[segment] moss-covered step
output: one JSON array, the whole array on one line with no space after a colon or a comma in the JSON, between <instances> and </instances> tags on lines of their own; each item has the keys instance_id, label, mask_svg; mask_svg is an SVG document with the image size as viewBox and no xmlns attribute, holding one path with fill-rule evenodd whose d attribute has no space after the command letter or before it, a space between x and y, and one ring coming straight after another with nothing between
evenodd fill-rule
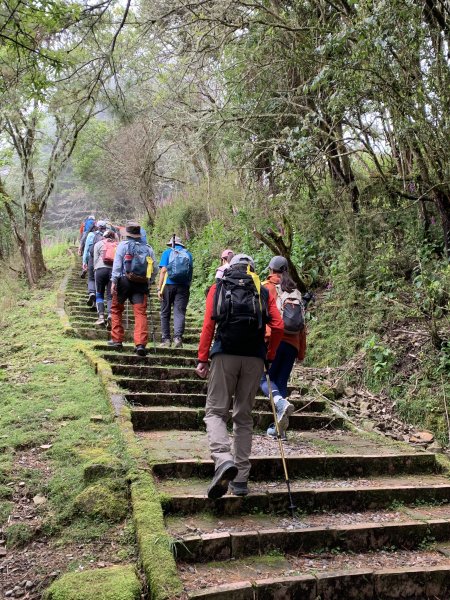
<instances>
[{"instance_id":1,"label":"moss-covered step","mask_svg":"<svg viewBox=\"0 0 450 600\"><path fill-rule=\"evenodd\" d=\"M133 566L114 566L102 569L95 569L82 572L67 573L53 583L46 591L43 596L44 600L139 600L141 596L141 584Z\"/></svg>"},{"instance_id":2,"label":"moss-covered step","mask_svg":"<svg viewBox=\"0 0 450 600\"><path fill-rule=\"evenodd\" d=\"M154 393L138 392L136 393L126 393L125 397L128 402L137 406L180 406L198 408L202 408L205 406L206 394L187 394L165 393ZM290 402L294 405L296 410L307 410L311 412L319 413L324 411L326 407L326 401L300 397L289 397ZM255 410L258 411L268 410L269 406L269 400L263 396L257 396L255 403Z\"/></svg>"},{"instance_id":3,"label":"moss-covered step","mask_svg":"<svg viewBox=\"0 0 450 600\"><path fill-rule=\"evenodd\" d=\"M287 455L286 460L290 477L365 477L377 475L428 474L439 472L440 468L433 453L426 453L412 452L389 455L349 455L299 456ZM175 461L153 464L153 473L160 478L174 478L187 479L192 477L203 479L212 477L214 470L214 463L210 460L202 460L184 459ZM280 469L280 459L275 456L252 456L251 461L251 471L250 476L252 481L272 479L276 480L283 477L283 473Z\"/></svg>"},{"instance_id":4,"label":"moss-covered step","mask_svg":"<svg viewBox=\"0 0 450 600\"><path fill-rule=\"evenodd\" d=\"M104 328L90 326L83 321L79 322L71 321L71 324L77 332L78 336L83 339L92 340L106 340L110 338L110 333ZM197 343L199 339L199 335L187 335L183 337L186 344L192 344ZM129 330L125 330L125 340L130 342L133 338L133 329L131 326ZM149 345L152 343L151 330L149 330ZM160 343L160 336L156 335L156 344Z\"/></svg>"},{"instance_id":5,"label":"moss-covered step","mask_svg":"<svg viewBox=\"0 0 450 600\"><path fill-rule=\"evenodd\" d=\"M197 351L198 347L197 344L189 344L185 343L182 348L166 347L162 347L158 344L155 349L152 345L148 347L149 355L162 356L171 356L175 357L179 356L184 357L191 357L195 359L197 356ZM118 353L116 349L109 347L105 342L99 342L94 344L94 349L100 352L107 354L106 358L111 355L118 357L128 354L128 355L132 355L134 350L134 345L124 344L123 349Z\"/></svg>"},{"instance_id":6,"label":"moss-covered step","mask_svg":"<svg viewBox=\"0 0 450 600\"><path fill-rule=\"evenodd\" d=\"M183 367L193 369L197 366L197 361L195 356L170 356L160 355L157 347L156 354L150 346L148 355L145 357L139 357L133 353L128 354L124 352L120 354L116 355L106 353L102 355L103 358L113 364L129 365L144 364L152 366L177 367Z\"/></svg>"},{"instance_id":7,"label":"moss-covered step","mask_svg":"<svg viewBox=\"0 0 450 600\"><path fill-rule=\"evenodd\" d=\"M190 379L168 380L143 379L128 377L121 377L116 379L117 384L121 387L131 391L174 393L202 393L206 394L207 384L204 380L196 379L198 380Z\"/></svg>"},{"instance_id":8,"label":"moss-covered step","mask_svg":"<svg viewBox=\"0 0 450 600\"><path fill-rule=\"evenodd\" d=\"M114 375L129 377L134 377L158 380L171 380L191 378L198 379L194 371L194 365L187 367L169 367L144 363L140 364L136 360L137 364L111 364L111 368Z\"/></svg>"},{"instance_id":9,"label":"moss-covered step","mask_svg":"<svg viewBox=\"0 0 450 600\"><path fill-rule=\"evenodd\" d=\"M441 558L438 566L426 566L427 559L431 561L436 557L433 553L422 552L417 555L410 552L408 567L404 565L409 553L399 554L397 561L394 553L390 564L396 566L384 569L374 569L369 561L374 561L377 554L372 554L364 568L351 567L340 571L332 570L322 571L318 563L316 570L310 574L297 574L301 571L292 567L288 562L281 563L278 569L272 569L260 558L256 557L247 567L232 562L225 569L221 563L221 568L210 569L211 573L206 572L207 567L197 569L195 582L188 581L193 588L198 581L203 582L204 589L191 590L187 597L192 600L271 600L275 599L328 600L406 600L445 599L450 597L450 560ZM216 585L217 577L229 583ZM249 577L249 573L260 573L260 575ZM287 577L286 571L296 574ZM416 566L416 560L420 560L420 565ZM236 582L236 576L241 578ZM267 570L270 576L265 575Z\"/></svg>"},{"instance_id":10,"label":"moss-covered step","mask_svg":"<svg viewBox=\"0 0 450 600\"><path fill-rule=\"evenodd\" d=\"M425 475L421 476L373 477L367 480L355 479L332 479L312 480L291 479L292 496L295 504L301 511L307 512L331 510L359 511L385 508L395 503L403 503L409 505L419 502L424 503L450 503L450 482L446 477ZM166 514L193 514L207 510L214 513L227 515L252 513L258 511L265 513L288 513L289 499L284 481L252 482L249 496L243 497L227 495L215 501L208 499L206 493L209 480L193 480L164 480L159 482L158 486L163 498L163 506Z\"/></svg>"},{"instance_id":11,"label":"moss-covered step","mask_svg":"<svg viewBox=\"0 0 450 600\"><path fill-rule=\"evenodd\" d=\"M203 417L205 413L203 409L199 409L184 407L132 407L131 414L133 425L136 430L187 429L204 429ZM342 429L346 424L342 418L324 413L304 413L294 414L290 417L289 425L291 430L306 430L332 428ZM252 412L254 427L261 429L267 429L273 421L273 414L267 411L263 412ZM232 414L230 410L230 419Z\"/></svg>"},{"instance_id":12,"label":"moss-covered step","mask_svg":"<svg viewBox=\"0 0 450 600\"><path fill-rule=\"evenodd\" d=\"M437 519L426 521L406 519L394 522L386 521L380 512L381 523L367 522L359 522L352 525L342 525L301 528L292 525L293 529L259 527L258 529L241 531L224 531L226 523L222 523L221 532L196 535L177 536L174 547L174 555L177 560L191 563L238 559L254 555L263 555L271 552L290 553L331 552L335 551L348 552L366 552L398 547L404 550L413 550L421 547L432 539L438 542L450 541L450 520Z\"/></svg>"}]
</instances>

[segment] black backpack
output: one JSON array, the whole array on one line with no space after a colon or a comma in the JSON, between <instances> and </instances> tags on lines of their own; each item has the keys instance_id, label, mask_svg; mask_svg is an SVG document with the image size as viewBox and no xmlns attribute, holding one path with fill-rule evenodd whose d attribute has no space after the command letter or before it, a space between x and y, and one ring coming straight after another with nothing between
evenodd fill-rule
<instances>
[{"instance_id":1,"label":"black backpack","mask_svg":"<svg viewBox=\"0 0 450 600\"><path fill-rule=\"evenodd\" d=\"M266 289L261 287L259 293L252 276L243 270L228 270L224 277L217 282L215 292L212 318L217 322L216 339L220 340L224 353L247 355L257 352L264 341L265 325L268 321L267 312L268 294Z\"/></svg>"}]
</instances>

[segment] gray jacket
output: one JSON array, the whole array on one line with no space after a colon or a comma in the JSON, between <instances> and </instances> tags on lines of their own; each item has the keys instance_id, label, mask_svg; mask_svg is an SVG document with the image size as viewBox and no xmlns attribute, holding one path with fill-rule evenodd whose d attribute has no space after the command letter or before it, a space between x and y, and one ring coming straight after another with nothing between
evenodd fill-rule
<instances>
[{"instance_id":1,"label":"gray jacket","mask_svg":"<svg viewBox=\"0 0 450 600\"><path fill-rule=\"evenodd\" d=\"M103 251L105 239L101 239L94 245L93 256L93 265L94 271L100 268L107 268L112 269L113 265L109 264L105 264L103 260Z\"/></svg>"}]
</instances>

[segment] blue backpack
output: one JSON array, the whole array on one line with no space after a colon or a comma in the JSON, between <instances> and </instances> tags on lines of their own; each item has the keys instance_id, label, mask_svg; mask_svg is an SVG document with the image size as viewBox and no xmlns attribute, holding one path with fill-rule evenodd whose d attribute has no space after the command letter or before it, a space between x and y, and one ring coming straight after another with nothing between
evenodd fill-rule
<instances>
[{"instance_id":1,"label":"blue backpack","mask_svg":"<svg viewBox=\"0 0 450 600\"><path fill-rule=\"evenodd\" d=\"M131 281L137 283L147 283L147 264L148 266L147 258L149 255L147 245L143 243L132 241L128 242L127 254L133 256L126 266L126 277Z\"/></svg>"},{"instance_id":2,"label":"blue backpack","mask_svg":"<svg viewBox=\"0 0 450 600\"><path fill-rule=\"evenodd\" d=\"M190 284L192 277L192 260L187 250L183 248L179 249L173 248L170 253L167 268L168 277L175 283L182 284Z\"/></svg>"}]
</instances>

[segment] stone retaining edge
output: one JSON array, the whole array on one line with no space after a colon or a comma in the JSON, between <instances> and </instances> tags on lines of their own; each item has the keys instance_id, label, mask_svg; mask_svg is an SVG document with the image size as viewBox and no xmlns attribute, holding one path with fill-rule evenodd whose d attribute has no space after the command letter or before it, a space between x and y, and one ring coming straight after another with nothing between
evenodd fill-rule
<instances>
[{"instance_id":1,"label":"stone retaining edge","mask_svg":"<svg viewBox=\"0 0 450 600\"><path fill-rule=\"evenodd\" d=\"M160 498L149 470L142 450L136 440L131 420L131 412L121 391L114 379L110 365L105 359L101 358L89 343L80 341L77 348L80 353L84 355L100 379L109 397L129 454L134 465L127 475L131 484L131 499L133 519L135 526L140 560L152 600L172 600L184 589L178 574L172 550L173 541L166 531ZM57 294L57 312L60 317L62 326L66 335L77 336L76 330L70 325L70 321L65 309L65 296L69 280L76 263L75 255L71 252L72 264L60 285Z\"/></svg>"},{"instance_id":2,"label":"stone retaining edge","mask_svg":"<svg viewBox=\"0 0 450 600\"><path fill-rule=\"evenodd\" d=\"M189 599L210 600L267 600L275 598L300 598L304 600L315 600L319 597L330 599L358 598L358 600L393 600L404 596L399 592L407 590L407 598L419 598L448 597L447 593L450 588L450 569L447 565L435 567L407 567L395 569L342 571L282 578L272 578L256 582L248 581L241 581L189 594Z\"/></svg>"},{"instance_id":3,"label":"stone retaining edge","mask_svg":"<svg viewBox=\"0 0 450 600\"><path fill-rule=\"evenodd\" d=\"M401 522L386 522L381 525L369 522L332 527L313 527L296 530L288 530L284 528L256 529L254 531L215 533L184 537L176 542L177 557L186 562L204 562L240 559L250 556L264 555L270 550L278 550L284 553L294 552L309 553L325 548L329 551L335 548L348 552L360 552L380 550L387 546L395 546L404 549L414 549L430 537L439 542L450 540L450 520L442 519L431 519L427 521L412 520Z\"/></svg>"}]
</instances>

